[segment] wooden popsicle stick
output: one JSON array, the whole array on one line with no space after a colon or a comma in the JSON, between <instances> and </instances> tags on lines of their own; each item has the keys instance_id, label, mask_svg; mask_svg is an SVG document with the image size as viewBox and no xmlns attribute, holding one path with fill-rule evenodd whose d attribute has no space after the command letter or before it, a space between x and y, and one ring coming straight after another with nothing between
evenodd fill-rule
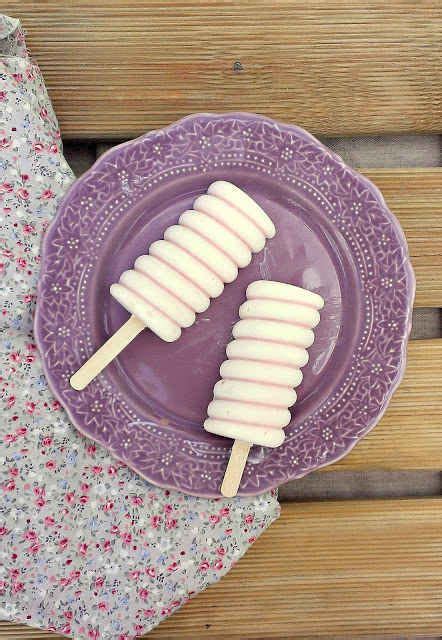
<instances>
[{"instance_id":1,"label":"wooden popsicle stick","mask_svg":"<svg viewBox=\"0 0 442 640\"><path fill-rule=\"evenodd\" d=\"M70 384L74 389L79 391L84 389L118 354L145 328L145 324L135 316L133 314L81 367L70 379Z\"/></svg>"},{"instance_id":2,"label":"wooden popsicle stick","mask_svg":"<svg viewBox=\"0 0 442 640\"><path fill-rule=\"evenodd\" d=\"M221 488L222 495L226 497L234 497L237 493L251 446L251 443L240 440L235 440L233 445Z\"/></svg>"}]
</instances>

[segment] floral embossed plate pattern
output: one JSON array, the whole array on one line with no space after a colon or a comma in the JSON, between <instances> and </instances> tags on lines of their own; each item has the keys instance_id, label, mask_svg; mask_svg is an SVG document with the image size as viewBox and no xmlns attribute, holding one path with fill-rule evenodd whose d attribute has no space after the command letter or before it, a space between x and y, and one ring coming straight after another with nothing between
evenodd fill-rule
<instances>
[{"instance_id":1,"label":"floral embossed plate pattern","mask_svg":"<svg viewBox=\"0 0 442 640\"><path fill-rule=\"evenodd\" d=\"M45 238L35 330L49 383L77 428L153 483L204 496L217 496L232 441L207 434L201 427L237 313L248 283L259 278L287 281L314 290L324 297L325 305L310 355L284 444L276 449L253 448L239 492L243 495L258 493L342 458L372 428L382 414L403 373L414 291L414 278L403 233L377 189L304 130L252 114L198 114L110 150L69 189ZM127 313L109 294L109 287L162 233L216 179L228 179L244 189L262 205L275 222L277 234L239 276L176 343L165 343L146 329L83 393L69 388L69 377L99 345L127 319Z\"/></svg>"}]
</instances>

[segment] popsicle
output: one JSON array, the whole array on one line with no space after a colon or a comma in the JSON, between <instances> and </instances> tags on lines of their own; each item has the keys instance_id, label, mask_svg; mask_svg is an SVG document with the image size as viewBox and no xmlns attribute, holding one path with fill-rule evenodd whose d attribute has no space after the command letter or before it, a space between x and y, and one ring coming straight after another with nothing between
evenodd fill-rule
<instances>
[{"instance_id":1,"label":"popsicle","mask_svg":"<svg viewBox=\"0 0 442 640\"><path fill-rule=\"evenodd\" d=\"M166 342L173 342L180 337L182 329L191 326L195 321L195 314L207 310L211 298L216 298L223 292L224 284L234 281L238 274L238 268L248 266L253 254L262 250L267 239L275 235L275 225L261 207L241 189L227 181L216 181L209 186L207 193L195 199L192 210L185 211L179 218L178 223L167 228L163 239L153 242L147 255L142 255L135 261L134 268L124 272L118 282L109 287L111 295L124 306L131 316L125 323L70 379L71 387L82 391L146 326Z\"/></svg>"},{"instance_id":2,"label":"popsicle","mask_svg":"<svg viewBox=\"0 0 442 640\"><path fill-rule=\"evenodd\" d=\"M250 449L253 444L274 447L281 445L285 438L284 429L292 419L289 409L297 400L295 389L302 381L301 369L309 362L307 350L314 341L313 329L320 320L319 310L323 307L324 301L320 295L294 285L272 281L255 281L248 286L246 293L247 300L239 307L240 320L233 327L233 340L226 347L227 358L220 367L221 379L215 384L212 401L209 405L204 427L207 432L235 439L221 489L222 494L228 498L236 495Z\"/></svg>"}]
</instances>

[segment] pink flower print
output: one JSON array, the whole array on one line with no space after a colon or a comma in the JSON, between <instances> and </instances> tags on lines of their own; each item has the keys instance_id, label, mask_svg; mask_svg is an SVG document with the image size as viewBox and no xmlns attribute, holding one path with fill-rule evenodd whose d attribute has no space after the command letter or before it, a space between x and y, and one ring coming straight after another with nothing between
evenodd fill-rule
<instances>
[{"instance_id":1,"label":"pink flower print","mask_svg":"<svg viewBox=\"0 0 442 640\"><path fill-rule=\"evenodd\" d=\"M79 554L85 556L87 552L88 548L88 545L84 542L79 544L78 549Z\"/></svg>"},{"instance_id":2,"label":"pink flower print","mask_svg":"<svg viewBox=\"0 0 442 640\"><path fill-rule=\"evenodd\" d=\"M57 145L54 143L48 146L49 152L50 152L54 154L58 153L59 150Z\"/></svg>"},{"instance_id":3,"label":"pink flower print","mask_svg":"<svg viewBox=\"0 0 442 640\"><path fill-rule=\"evenodd\" d=\"M139 590L139 595L142 600L146 600L149 596L149 592L147 589L143 588Z\"/></svg>"},{"instance_id":4,"label":"pink flower print","mask_svg":"<svg viewBox=\"0 0 442 640\"><path fill-rule=\"evenodd\" d=\"M47 119L48 113L46 108L44 107L43 106L40 110L40 115L42 119Z\"/></svg>"},{"instance_id":5,"label":"pink flower print","mask_svg":"<svg viewBox=\"0 0 442 640\"><path fill-rule=\"evenodd\" d=\"M230 511L229 507L224 507L220 509L219 514L222 517L228 516L230 512Z\"/></svg>"},{"instance_id":6,"label":"pink flower print","mask_svg":"<svg viewBox=\"0 0 442 640\"><path fill-rule=\"evenodd\" d=\"M85 495L81 495L79 499L80 504L87 504L89 501L89 496Z\"/></svg>"},{"instance_id":7,"label":"pink flower print","mask_svg":"<svg viewBox=\"0 0 442 640\"><path fill-rule=\"evenodd\" d=\"M10 147L11 145L11 140L5 137L4 137L0 139L0 149L6 149Z\"/></svg>"},{"instance_id":8,"label":"pink flower print","mask_svg":"<svg viewBox=\"0 0 442 640\"><path fill-rule=\"evenodd\" d=\"M69 504L71 504L75 502L75 493L73 492L69 492L65 494L65 501Z\"/></svg>"},{"instance_id":9,"label":"pink flower print","mask_svg":"<svg viewBox=\"0 0 442 640\"><path fill-rule=\"evenodd\" d=\"M73 612L70 610L68 610L64 612L63 615L66 620L71 621L73 618Z\"/></svg>"},{"instance_id":10,"label":"pink flower print","mask_svg":"<svg viewBox=\"0 0 442 640\"><path fill-rule=\"evenodd\" d=\"M21 361L21 357L19 352L12 352L9 357L12 362L16 363L20 363Z\"/></svg>"},{"instance_id":11,"label":"pink flower print","mask_svg":"<svg viewBox=\"0 0 442 640\"><path fill-rule=\"evenodd\" d=\"M9 474L13 477L17 477L19 474L19 469L17 467L13 467L9 469Z\"/></svg>"},{"instance_id":12,"label":"pink flower print","mask_svg":"<svg viewBox=\"0 0 442 640\"><path fill-rule=\"evenodd\" d=\"M95 588L102 588L104 584L104 579L102 576L98 576L95 580Z\"/></svg>"},{"instance_id":13,"label":"pink flower print","mask_svg":"<svg viewBox=\"0 0 442 640\"><path fill-rule=\"evenodd\" d=\"M0 537L7 535L9 532L9 531L4 525L0 527Z\"/></svg>"},{"instance_id":14,"label":"pink flower print","mask_svg":"<svg viewBox=\"0 0 442 640\"><path fill-rule=\"evenodd\" d=\"M13 73L12 76L17 83L21 83L23 80L23 74L21 73Z\"/></svg>"},{"instance_id":15,"label":"pink flower print","mask_svg":"<svg viewBox=\"0 0 442 640\"><path fill-rule=\"evenodd\" d=\"M149 609L143 610L144 617L146 618L150 618L154 616L155 614L155 610L151 608Z\"/></svg>"},{"instance_id":16,"label":"pink flower print","mask_svg":"<svg viewBox=\"0 0 442 640\"><path fill-rule=\"evenodd\" d=\"M173 561L167 568L167 569L169 572L173 572L177 570L179 566L177 562Z\"/></svg>"},{"instance_id":17,"label":"pink flower print","mask_svg":"<svg viewBox=\"0 0 442 640\"><path fill-rule=\"evenodd\" d=\"M150 520L151 526L155 529L157 529L159 526L161 522L161 517L157 515L153 516L152 516Z\"/></svg>"},{"instance_id":18,"label":"pink flower print","mask_svg":"<svg viewBox=\"0 0 442 640\"><path fill-rule=\"evenodd\" d=\"M30 364L34 362L36 358L35 355L29 355L29 354L25 356L26 363Z\"/></svg>"},{"instance_id":19,"label":"pink flower print","mask_svg":"<svg viewBox=\"0 0 442 640\"><path fill-rule=\"evenodd\" d=\"M14 568L9 571L9 574L10 578L14 581L16 581L20 574L18 569Z\"/></svg>"},{"instance_id":20,"label":"pink flower print","mask_svg":"<svg viewBox=\"0 0 442 640\"><path fill-rule=\"evenodd\" d=\"M58 546L59 546L61 550L66 550L66 549L68 546L69 541L67 537L63 538L59 541Z\"/></svg>"},{"instance_id":21,"label":"pink flower print","mask_svg":"<svg viewBox=\"0 0 442 640\"><path fill-rule=\"evenodd\" d=\"M26 188L22 187L21 186L18 190L17 188L17 196L24 200L28 200L30 198L30 194L28 190Z\"/></svg>"},{"instance_id":22,"label":"pink flower print","mask_svg":"<svg viewBox=\"0 0 442 640\"><path fill-rule=\"evenodd\" d=\"M65 624L64 627L63 625L59 631L59 633L69 636L71 635L71 627L69 624Z\"/></svg>"},{"instance_id":23,"label":"pink flower print","mask_svg":"<svg viewBox=\"0 0 442 640\"><path fill-rule=\"evenodd\" d=\"M227 528L229 529L225 529L224 533L227 535L231 535L233 530L231 529L233 528Z\"/></svg>"},{"instance_id":24,"label":"pink flower print","mask_svg":"<svg viewBox=\"0 0 442 640\"><path fill-rule=\"evenodd\" d=\"M108 501L104 504L103 509L106 513L107 512L111 511L114 507L114 502L112 501Z\"/></svg>"},{"instance_id":25,"label":"pink flower print","mask_svg":"<svg viewBox=\"0 0 442 640\"><path fill-rule=\"evenodd\" d=\"M32 301L32 295L28 294L26 295L25 295L23 299L25 303L28 303Z\"/></svg>"},{"instance_id":26,"label":"pink flower print","mask_svg":"<svg viewBox=\"0 0 442 640\"><path fill-rule=\"evenodd\" d=\"M11 479L12 480L8 480L3 487L6 492L11 492L15 490L16 486L15 482Z\"/></svg>"},{"instance_id":27,"label":"pink flower print","mask_svg":"<svg viewBox=\"0 0 442 640\"><path fill-rule=\"evenodd\" d=\"M8 584L5 580L0 580L0 593L4 592Z\"/></svg>"},{"instance_id":28,"label":"pink flower print","mask_svg":"<svg viewBox=\"0 0 442 640\"><path fill-rule=\"evenodd\" d=\"M51 408L56 411L60 409L61 408L61 404L56 400L54 400L51 405Z\"/></svg>"},{"instance_id":29,"label":"pink flower print","mask_svg":"<svg viewBox=\"0 0 442 640\"><path fill-rule=\"evenodd\" d=\"M110 540L106 540L103 544L103 551L106 552L112 551L111 550L111 544Z\"/></svg>"},{"instance_id":30,"label":"pink flower print","mask_svg":"<svg viewBox=\"0 0 442 640\"><path fill-rule=\"evenodd\" d=\"M253 537L248 538L248 542L251 544L252 544L256 541L256 537L255 536L251 536Z\"/></svg>"},{"instance_id":31,"label":"pink flower print","mask_svg":"<svg viewBox=\"0 0 442 640\"><path fill-rule=\"evenodd\" d=\"M136 581L139 579L141 572L138 570L134 570L129 573L129 578L134 581Z\"/></svg>"},{"instance_id":32,"label":"pink flower print","mask_svg":"<svg viewBox=\"0 0 442 640\"><path fill-rule=\"evenodd\" d=\"M26 540L33 541L37 540L37 533L33 530L27 530L24 535L24 537Z\"/></svg>"},{"instance_id":33,"label":"pink flower print","mask_svg":"<svg viewBox=\"0 0 442 640\"><path fill-rule=\"evenodd\" d=\"M173 509L172 506L173 505L167 504L164 507L164 512L167 514L171 513Z\"/></svg>"},{"instance_id":34,"label":"pink flower print","mask_svg":"<svg viewBox=\"0 0 442 640\"><path fill-rule=\"evenodd\" d=\"M55 461L51 460L50 460L46 462L45 465L46 468L51 471L55 469L56 467Z\"/></svg>"},{"instance_id":35,"label":"pink flower print","mask_svg":"<svg viewBox=\"0 0 442 640\"><path fill-rule=\"evenodd\" d=\"M27 261L23 258L18 258L16 261L17 266L21 269L26 269L27 265Z\"/></svg>"},{"instance_id":36,"label":"pink flower print","mask_svg":"<svg viewBox=\"0 0 442 640\"><path fill-rule=\"evenodd\" d=\"M113 475L117 473L117 471L116 467L115 467L111 465L111 466L108 467L108 473L109 475Z\"/></svg>"},{"instance_id":37,"label":"pink flower print","mask_svg":"<svg viewBox=\"0 0 442 640\"><path fill-rule=\"evenodd\" d=\"M43 446L48 447L52 444L52 438L48 436L47 436L43 438L42 443Z\"/></svg>"},{"instance_id":38,"label":"pink flower print","mask_svg":"<svg viewBox=\"0 0 442 640\"><path fill-rule=\"evenodd\" d=\"M25 427L21 427L16 430L16 434L19 436L23 436L26 435L27 431L27 428Z\"/></svg>"},{"instance_id":39,"label":"pink flower print","mask_svg":"<svg viewBox=\"0 0 442 640\"><path fill-rule=\"evenodd\" d=\"M33 225L29 224L25 224L23 227L23 232L26 234L30 234L34 232L35 231L35 227Z\"/></svg>"},{"instance_id":40,"label":"pink flower print","mask_svg":"<svg viewBox=\"0 0 442 640\"><path fill-rule=\"evenodd\" d=\"M0 101L5 101L7 96L6 92L4 91L0 91Z\"/></svg>"},{"instance_id":41,"label":"pink flower print","mask_svg":"<svg viewBox=\"0 0 442 640\"><path fill-rule=\"evenodd\" d=\"M250 524L252 523L254 519L254 515L253 514L249 514L245 516L245 523Z\"/></svg>"},{"instance_id":42,"label":"pink flower print","mask_svg":"<svg viewBox=\"0 0 442 640\"><path fill-rule=\"evenodd\" d=\"M96 451L96 446L93 444L89 445L88 445L86 449L87 453L91 456L95 456L94 455Z\"/></svg>"},{"instance_id":43,"label":"pink flower print","mask_svg":"<svg viewBox=\"0 0 442 640\"><path fill-rule=\"evenodd\" d=\"M221 570L223 568L223 564L222 560L219 560L214 563L214 568L217 570Z\"/></svg>"},{"instance_id":44,"label":"pink flower print","mask_svg":"<svg viewBox=\"0 0 442 640\"><path fill-rule=\"evenodd\" d=\"M29 552L35 555L36 554L40 551L41 547L41 544L37 541L36 541L28 548Z\"/></svg>"},{"instance_id":45,"label":"pink flower print","mask_svg":"<svg viewBox=\"0 0 442 640\"><path fill-rule=\"evenodd\" d=\"M123 533L121 536L121 538L124 544L130 544L132 541L132 535L129 533Z\"/></svg>"},{"instance_id":46,"label":"pink flower print","mask_svg":"<svg viewBox=\"0 0 442 640\"><path fill-rule=\"evenodd\" d=\"M83 492L88 492L90 488L90 485L86 483L81 483L80 487Z\"/></svg>"},{"instance_id":47,"label":"pink flower print","mask_svg":"<svg viewBox=\"0 0 442 640\"><path fill-rule=\"evenodd\" d=\"M105 611L107 610L107 606L105 602L99 602L98 604L98 608L103 611Z\"/></svg>"},{"instance_id":48,"label":"pink flower print","mask_svg":"<svg viewBox=\"0 0 442 640\"><path fill-rule=\"evenodd\" d=\"M208 561L206 560L202 562L201 562L199 566L199 569L202 571L207 571L210 567L210 565Z\"/></svg>"},{"instance_id":49,"label":"pink flower print","mask_svg":"<svg viewBox=\"0 0 442 640\"><path fill-rule=\"evenodd\" d=\"M51 526L53 526L55 523L55 521L53 517L51 516L46 516L44 519L44 523L46 527Z\"/></svg>"},{"instance_id":50,"label":"pink flower print","mask_svg":"<svg viewBox=\"0 0 442 640\"><path fill-rule=\"evenodd\" d=\"M16 396L9 396L7 400L7 407L10 408L13 406L14 406L16 398L14 397Z\"/></svg>"},{"instance_id":51,"label":"pink flower print","mask_svg":"<svg viewBox=\"0 0 442 640\"><path fill-rule=\"evenodd\" d=\"M220 522L220 516L215 514L214 514L209 517L209 521L213 524L216 524Z\"/></svg>"},{"instance_id":52,"label":"pink flower print","mask_svg":"<svg viewBox=\"0 0 442 640\"><path fill-rule=\"evenodd\" d=\"M110 530L110 533L114 535L118 535L119 533L119 527L117 525L113 525Z\"/></svg>"},{"instance_id":53,"label":"pink flower print","mask_svg":"<svg viewBox=\"0 0 442 640\"><path fill-rule=\"evenodd\" d=\"M93 466L91 470L94 475L98 475L102 473L103 469L102 466L96 465L94 466Z\"/></svg>"},{"instance_id":54,"label":"pink flower print","mask_svg":"<svg viewBox=\"0 0 442 640\"><path fill-rule=\"evenodd\" d=\"M14 582L12 585L12 590L14 594L17 593L18 593L24 590L24 584L21 582Z\"/></svg>"},{"instance_id":55,"label":"pink flower print","mask_svg":"<svg viewBox=\"0 0 442 640\"><path fill-rule=\"evenodd\" d=\"M100 638L100 634L98 630L96 629L94 630L89 630L88 634L88 638L90 638L90 640L97 640Z\"/></svg>"},{"instance_id":56,"label":"pink flower print","mask_svg":"<svg viewBox=\"0 0 442 640\"><path fill-rule=\"evenodd\" d=\"M36 407L36 403L31 401L27 401L25 405L26 412L31 415L35 412Z\"/></svg>"},{"instance_id":57,"label":"pink flower print","mask_svg":"<svg viewBox=\"0 0 442 640\"><path fill-rule=\"evenodd\" d=\"M46 503L46 502L43 497L39 497L35 502L36 506L39 506L37 507L42 508Z\"/></svg>"},{"instance_id":58,"label":"pink flower print","mask_svg":"<svg viewBox=\"0 0 442 640\"><path fill-rule=\"evenodd\" d=\"M143 499L139 496L133 496L131 500L133 505L140 506L144 505L143 504Z\"/></svg>"},{"instance_id":59,"label":"pink flower print","mask_svg":"<svg viewBox=\"0 0 442 640\"><path fill-rule=\"evenodd\" d=\"M27 182L29 179L29 175L27 174L21 174L21 178L22 182Z\"/></svg>"},{"instance_id":60,"label":"pink flower print","mask_svg":"<svg viewBox=\"0 0 442 640\"><path fill-rule=\"evenodd\" d=\"M34 142L32 145L33 150L37 152L40 152L44 150L44 144L41 142Z\"/></svg>"},{"instance_id":61,"label":"pink flower print","mask_svg":"<svg viewBox=\"0 0 442 640\"><path fill-rule=\"evenodd\" d=\"M3 439L6 444L10 444L15 442L17 439L17 434L15 433L8 433L10 434L6 434Z\"/></svg>"},{"instance_id":62,"label":"pink flower print","mask_svg":"<svg viewBox=\"0 0 442 640\"><path fill-rule=\"evenodd\" d=\"M129 636L125 634L121 634L123 635L119 635L118 640L130 640Z\"/></svg>"},{"instance_id":63,"label":"pink flower print","mask_svg":"<svg viewBox=\"0 0 442 640\"><path fill-rule=\"evenodd\" d=\"M154 567L150 567L146 569L146 574L153 578L156 576L156 572Z\"/></svg>"},{"instance_id":64,"label":"pink flower print","mask_svg":"<svg viewBox=\"0 0 442 640\"><path fill-rule=\"evenodd\" d=\"M2 182L4 183L0 183L0 194L9 193L13 192L13 188L11 184L6 182Z\"/></svg>"},{"instance_id":65,"label":"pink flower print","mask_svg":"<svg viewBox=\"0 0 442 640\"><path fill-rule=\"evenodd\" d=\"M224 556L226 552L224 548L224 547L221 546L216 549L216 553L221 556Z\"/></svg>"},{"instance_id":66,"label":"pink flower print","mask_svg":"<svg viewBox=\"0 0 442 640\"><path fill-rule=\"evenodd\" d=\"M170 530L170 529L174 529L177 525L178 523L177 519L167 519L166 522L166 528Z\"/></svg>"},{"instance_id":67,"label":"pink flower print","mask_svg":"<svg viewBox=\"0 0 442 640\"><path fill-rule=\"evenodd\" d=\"M46 188L41 194L40 198L45 200L53 198L55 195L55 194L50 188Z\"/></svg>"}]
</instances>

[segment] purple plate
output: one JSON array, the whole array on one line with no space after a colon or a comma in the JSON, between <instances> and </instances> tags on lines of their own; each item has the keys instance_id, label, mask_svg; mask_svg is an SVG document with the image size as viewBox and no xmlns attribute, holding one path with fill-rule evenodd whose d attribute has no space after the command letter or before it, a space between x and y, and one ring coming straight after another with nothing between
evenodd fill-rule
<instances>
[{"instance_id":1,"label":"purple plate","mask_svg":"<svg viewBox=\"0 0 442 640\"><path fill-rule=\"evenodd\" d=\"M325 305L310 356L284 444L276 449L252 448L239 494L254 495L340 459L377 423L403 373L415 284L404 235L377 189L304 130L249 113L197 114L110 150L72 186L44 240L36 324L36 335L50 387L67 411L74 425L152 483L203 496L217 496L232 442L206 433L201 426L240 304L250 281L263 278L285 281L310 289L324 296ZM83 393L69 387L68 378L129 316L109 294L109 286L161 235L211 182L219 179L230 180L248 192L272 217L278 233L225 290L176 343L165 343L146 329Z\"/></svg>"}]
</instances>

